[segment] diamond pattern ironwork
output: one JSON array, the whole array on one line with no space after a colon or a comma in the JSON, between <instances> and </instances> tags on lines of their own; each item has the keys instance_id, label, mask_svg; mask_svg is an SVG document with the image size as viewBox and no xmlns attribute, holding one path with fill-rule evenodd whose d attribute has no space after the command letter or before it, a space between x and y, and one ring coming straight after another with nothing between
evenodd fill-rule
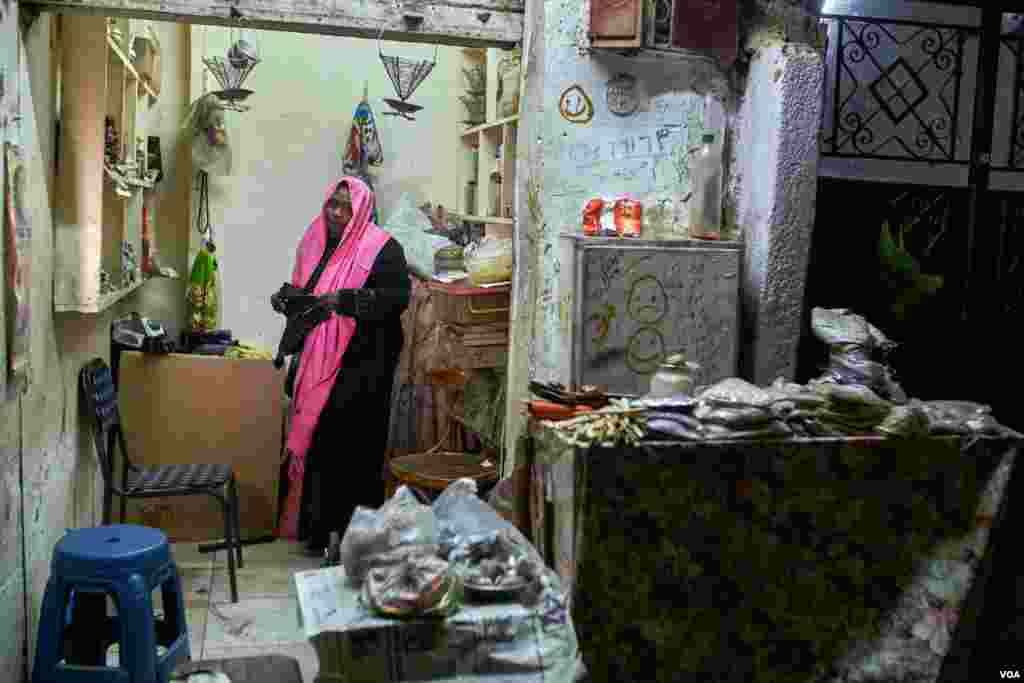
<instances>
[{"instance_id":1,"label":"diamond pattern ironwork","mask_svg":"<svg viewBox=\"0 0 1024 683\"><path fill-rule=\"evenodd\" d=\"M966 164L966 135L970 135L961 121L961 86L963 81L965 52L973 51L978 42L978 30L965 27L831 15L825 15L830 24L830 42L835 41L829 51L829 88L831 92L823 153L828 156L867 159L885 159Z\"/></svg>"},{"instance_id":2,"label":"diamond pattern ironwork","mask_svg":"<svg viewBox=\"0 0 1024 683\"><path fill-rule=\"evenodd\" d=\"M892 121L898 125L920 105L930 95L927 86L909 66L903 57L899 57L872 83L868 87L873 96Z\"/></svg>"}]
</instances>

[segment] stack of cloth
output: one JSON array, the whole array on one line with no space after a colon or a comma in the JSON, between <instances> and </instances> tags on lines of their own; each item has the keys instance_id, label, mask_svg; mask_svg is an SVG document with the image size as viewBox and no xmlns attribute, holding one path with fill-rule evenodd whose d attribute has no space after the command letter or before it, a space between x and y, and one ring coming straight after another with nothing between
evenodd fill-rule
<instances>
[{"instance_id":1,"label":"stack of cloth","mask_svg":"<svg viewBox=\"0 0 1024 683\"><path fill-rule=\"evenodd\" d=\"M224 353L225 358L240 359L265 360L272 361L274 357L271 351L267 349L251 343L239 341L236 341L228 347Z\"/></svg>"},{"instance_id":2,"label":"stack of cloth","mask_svg":"<svg viewBox=\"0 0 1024 683\"><path fill-rule=\"evenodd\" d=\"M728 378L708 387L698 390L694 397L680 396L654 399L642 399L636 403L646 409L646 427L649 435L662 435L685 440L707 440L730 439L744 440L782 438L794 434L782 415L775 410L775 404L781 402L783 397L738 378Z\"/></svg>"},{"instance_id":3,"label":"stack of cloth","mask_svg":"<svg viewBox=\"0 0 1024 683\"><path fill-rule=\"evenodd\" d=\"M642 399L638 402L646 409L648 433L690 440L747 440L781 438L793 436L849 436L882 433L905 436L928 431L928 421L920 402L914 401L902 406L895 406L866 387L816 380L805 386L780 379L766 389L737 378L728 378L699 391L691 398L683 396L665 399Z\"/></svg>"},{"instance_id":4,"label":"stack of cloth","mask_svg":"<svg viewBox=\"0 0 1024 683\"><path fill-rule=\"evenodd\" d=\"M805 387L777 380L772 389L779 394L781 399L774 406L776 413L785 420L795 434L810 436L852 436L878 433L894 408L893 404L877 395L874 391L864 385L842 384L821 380L814 380Z\"/></svg>"},{"instance_id":5,"label":"stack of cloth","mask_svg":"<svg viewBox=\"0 0 1024 683\"><path fill-rule=\"evenodd\" d=\"M189 353L204 355L210 355L223 356L233 341L231 330L220 329L207 332L187 333L185 341L185 345Z\"/></svg>"}]
</instances>

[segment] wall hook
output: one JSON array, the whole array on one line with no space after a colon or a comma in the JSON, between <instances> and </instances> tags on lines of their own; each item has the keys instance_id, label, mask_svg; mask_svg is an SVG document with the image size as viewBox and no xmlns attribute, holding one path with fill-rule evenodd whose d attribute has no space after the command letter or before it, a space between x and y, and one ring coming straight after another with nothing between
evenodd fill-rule
<instances>
[{"instance_id":1,"label":"wall hook","mask_svg":"<svg viewBox=\"0 0 1024 683\"><path fill-rule=\"evenodd\" d=\"M421 26L425 18L423 15L409 14L403 14L402 18L405 23L408 30L416 30Z\"/></svg>"}]
</instances>

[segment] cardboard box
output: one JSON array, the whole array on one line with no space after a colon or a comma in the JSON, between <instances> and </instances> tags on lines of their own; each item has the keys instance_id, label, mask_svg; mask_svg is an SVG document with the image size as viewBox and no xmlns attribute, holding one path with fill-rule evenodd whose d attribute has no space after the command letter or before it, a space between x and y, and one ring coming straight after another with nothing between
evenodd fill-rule
<instances>
[{"instance_id":1,"label":"cardboard box","mask_svg":"<svg viewBox=\"0 0 1024 683\"><path fill-rule=\"evenodd\" d=\"M285 404L283 393L284 371L275 369L271 361L178 354L160 355L126 351L120 356L119 401L129 456L136 464L150 466L189 463L224 463L232 466L239 483L241 536L245 538L273 533L277 522L277 503ZM128 521L161 528L174 541L194 541L218 539L224 535L222 506L213 497L206 495L132 500L129 504ZM115 500L115 520L119 502Z\"/></svg>"}]
</instances>

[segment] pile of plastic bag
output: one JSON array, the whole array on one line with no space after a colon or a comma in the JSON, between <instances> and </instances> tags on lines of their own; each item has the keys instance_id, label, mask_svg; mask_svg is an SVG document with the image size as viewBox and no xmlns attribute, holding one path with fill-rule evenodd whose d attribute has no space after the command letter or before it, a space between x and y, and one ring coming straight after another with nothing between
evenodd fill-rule
<instances>
[{"instance_id":1,"label":"pile of plastic bag","mask_svg":"<svg viewBox=\"0 0 1024 683\"><path fill-rule=\"evenodd\" d=\"M536 605L548 593L560 591L560 580L545 564L539 553L520 532L477 495L476 483L470 479L461 479L449 486L431 506L422 504L409 489L403 486L378 511L358 506L340 543L339 560L351 585L362 588L361 599L366 607L379 615L401 617L448 615L458 610L463 601L465 585L498 594L506 587L516 602L527 606Z\"/></svg>"},{"instance_id":2,"label":"pile of plastic bag","mask_svg":"<svg viewBox=\"0 0 1024 683\"><path fill-rule=\"evenodd\" d=\"M897 404L906 403L908 399L901 386L894 380L892 370L877 358L883 358L897 345L864 318L846 309L833 309L813 308L812 313L812 330L815 336L829 347L829 365L822 379L836 384L862 386L869 388L880 397Z\"/></svg>"},{"instance_id":3,"label":"pile of plastic bag","mask_svg":"<svg viewBox=\"0 0 1024 683\"><path fill-rule=\"evenodd\" d=\"M357 612L338 617L345 630L357 630L380 618L444 617L438 625L444 643L428 650L428 656L398 648L383 654L426 680L439 668L477 676L496 681L529 680L571 681L580 666L578 645L569 609L569 600L556 573L545 565L535 547L513 526L477 495L476 482L465 478L452 483L431 505L424 505L404 486L378 510L358 507L341 541L337 558L346 582L358 589ZM485 590L472 590L475 583Z\"/></svg>"},{"instance_id":4,"label":"pile of plastic bag","mask_svg":"<svg viewBox=\"0 0 1024 683\"><path fill-rule=\"evenodd\" d=\"M854 435L874 433L877 427L883 423L892 409L892 404L879 396L867 386L851 384L839 384L828 381L815 381L808 384L809 389L824 398L824 403L813 409L807 408L791 412L787 417L787 422L797 427L798 433L817 436L826 435Z\"/></svg>"},{"instance_id":5,"label":"pile of plastic bag","mask_svg":"<svg viewBox=\"0 0 1024 683\"><path fill-rule=\"evenodd\" d=\"M1007 431L991 414L991 408L986 405L964 401L939 401L922 402L921 407L927 419L930 433L940 435L975 435L995 437L1004 436Z\"/></svg>"},{"instance_id":6,"label":"pile of plastic bag","mask_svg":"<svg viewBox=\"0 0 1024 683\"><path fill-rule=\"evenodd\" d=\"M434 503L433 507L438 524L440 555L448 561L464 583L472 587L500 590L503 585L516 587L516 601L528 606L537 605L546 590L559 590L559 580L545 565L541 556L516 527L503 518L487 503L478 497L476 482L470 479L461 479L448 487Z\"/></svg>"},{"instance_id":7,"label":"pile of plastic bag","mask_svg":"<svg viewBox=\"0 0 1024 683\"><path fill-rule=\"evenodd\" d=\"M368 608L381 615L405 617L448 614L458 609L461 593L458 578L438 555L437 524L431 507L420 503L409 489L403 486L379 510L357 507L341 542L340 557L350 584L363 587L362 598Z\"/></svg>"},{"instance_id":8,"label":"pile of plastic bag","mask_svg":"<svg viewBox=\"0 0 1024 683\"><path fill-rule=\"evenodd\" d=\"M830 362L823 375L803 386L780 378L764 389L737 378L728 378L708 387L697 388L694 396L682 395L641 399L630 404L645 409L647 439L669 438L683 441L772 439L793 436L850 436L878 434L897 437L956 434L984 437L997 437L1015 434L998 423L985 405L960 401L923 401L908 398L888 366L874 357L885 354L896 345L862 317L844 309L814 309L811 314L815 336L830 347Z\"/></svg>"}]
</instances>

